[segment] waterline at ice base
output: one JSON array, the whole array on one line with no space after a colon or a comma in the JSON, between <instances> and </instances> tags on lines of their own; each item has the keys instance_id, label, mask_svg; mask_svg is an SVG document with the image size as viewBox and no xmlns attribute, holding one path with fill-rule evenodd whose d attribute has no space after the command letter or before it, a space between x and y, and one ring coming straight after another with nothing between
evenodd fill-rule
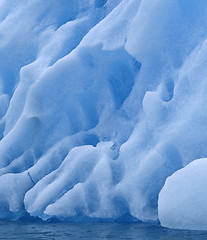
<instances>
[{"instance_id":1,"label":"waterline at ice base","mask_svg":"<svg viewBox=\"0 0 207 240\"><path fill-rule=\"evenodd\" d=\"M207 230L207 78L207 0L43 0L0 0L0 219L14 220L33 219L41 219L45 221L84 222L89 221L134 222L139 221L156 223L168 228L198 230Z\"/></svg>"}]
</instances>

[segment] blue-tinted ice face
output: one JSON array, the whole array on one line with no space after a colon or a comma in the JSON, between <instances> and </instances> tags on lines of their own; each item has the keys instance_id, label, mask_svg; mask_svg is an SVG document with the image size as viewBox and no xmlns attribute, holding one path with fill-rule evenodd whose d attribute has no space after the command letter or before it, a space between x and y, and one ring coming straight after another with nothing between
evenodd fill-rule
<instances>
[{"instance_id":1,"label":"blue-tinted ice face","mask_svg":"<svg viewBox=\"0 0 207 240\"><path fill-rule=\"evenodd\" d=\"M106 220L115 221L158 221L158 196L168 177L193 160L206 156L207 142L206 127L207 111L206 98L207 32L207 5L205 0L186 1L164 0L157 1L145 0L53 0L49 1L35 0L1 0L0 5L0 173L0 218L18 219L27 215L44 219L58 218L62 220L79 221L93 220L98 221Z\"/></svg>"}]
</instances>

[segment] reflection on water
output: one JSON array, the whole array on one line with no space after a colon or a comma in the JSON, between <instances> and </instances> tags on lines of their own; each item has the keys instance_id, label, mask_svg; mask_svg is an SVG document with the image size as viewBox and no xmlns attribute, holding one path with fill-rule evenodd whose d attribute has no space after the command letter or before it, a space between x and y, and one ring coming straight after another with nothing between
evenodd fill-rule
<instances>
[{"instance_id":1,"label":"reflection on water","mask_svg":"<svg viewBox=\"0 0 207 240\"><path fill-rule=\"evenodd\" d=\"M0 221L0 239L25 239L36 239L40 240L42 239L57 240L74 239L93 240L97 239L101 240L106 239L120 239L129 240L133 239L140 240L202 240L207 239L207 232L186 231L174 230L170 230L156 225L137 223L58 223L32 222L16 222Z\"/></svg>"}]
</instances>

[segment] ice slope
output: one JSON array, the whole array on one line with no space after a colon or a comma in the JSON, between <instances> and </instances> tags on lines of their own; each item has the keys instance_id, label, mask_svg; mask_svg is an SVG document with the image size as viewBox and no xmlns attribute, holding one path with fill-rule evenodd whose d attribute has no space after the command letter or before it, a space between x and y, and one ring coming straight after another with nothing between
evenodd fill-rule
<instances>
[{"instance_id":1,"label":"ice slope","mask_svg":"<svg viewBox=\"0 0 207 240\"><path fill-rule=\"evenodd\" d=\"M48 0L0 0L0 137L0 219L14 219L29 217L36 217L44 219L60 219L64 221L158 221L158 196L167 178L182 167L196 159L206 157L207 137L206 53L207 49L207 4L205 0L133 0Z\"/></svg>"}]
</instances>

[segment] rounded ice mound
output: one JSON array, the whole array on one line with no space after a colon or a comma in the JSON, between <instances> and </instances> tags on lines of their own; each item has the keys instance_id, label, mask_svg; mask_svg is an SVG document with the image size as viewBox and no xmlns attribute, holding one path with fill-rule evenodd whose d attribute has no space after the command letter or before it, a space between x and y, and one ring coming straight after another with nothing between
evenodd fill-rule
<instances>
[{"instance_id":1,"label":"rounded ice mound","mask_svg":"<svg viewBox=\"0 0 207 240\"><path fill-rule=\"evenodd\" d=\"M207 180L207 158L193 161L188 165L182 169L175 172L172 176L168 177L164 186L159 195L158 208L159 218L162 226L177 229L202 230L207 230L207 190L206 186Z\"/></svg>"}]
</instances>

